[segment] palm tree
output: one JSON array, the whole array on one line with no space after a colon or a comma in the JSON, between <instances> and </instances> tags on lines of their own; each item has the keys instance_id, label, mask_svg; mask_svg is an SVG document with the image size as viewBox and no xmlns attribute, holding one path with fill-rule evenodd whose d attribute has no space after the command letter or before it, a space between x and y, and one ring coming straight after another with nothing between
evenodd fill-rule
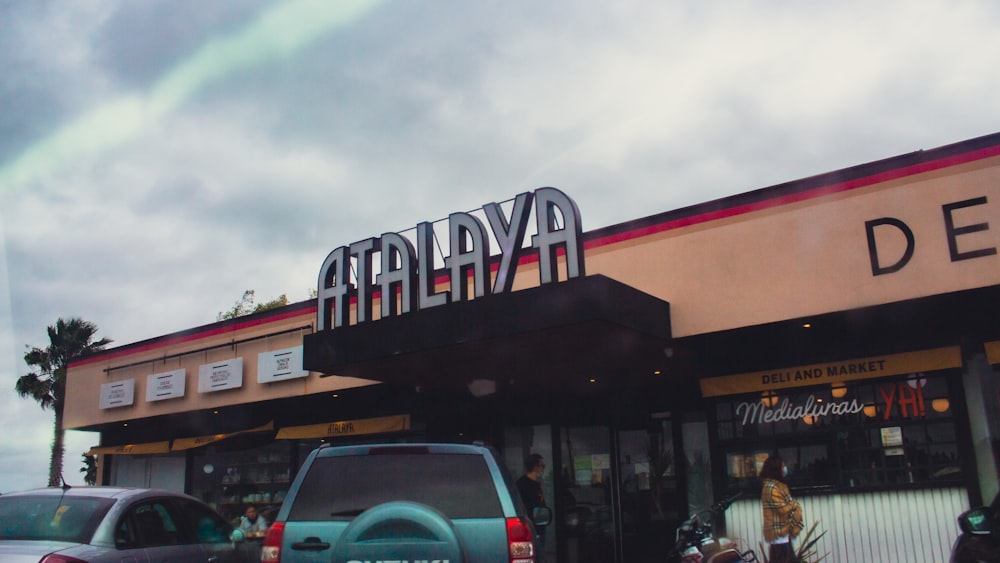
<instances>
[{"instance_id":1,"label":"palm tree","mask_svg":"<svg viewBox=\"0 0 1000 563\"><path fill-rule=\"evenodd\" d=\"M60 318L55 325L47 328L50 344L44 349L33 347L23 356L27 365L38 369L18 378L14 389L22 397L30 397L37 401L43 409L51 407L55 413L54 430L48 482L49 487L61 485L64 452L65 448L64 441L63 415L65 396L65 381L67 365L74 359L93 352L102 350L113 341L105 337L95 341L93 339L98 329L96 325L78 318L72 318L67 321Z\"/></svg>"}]
</instances>

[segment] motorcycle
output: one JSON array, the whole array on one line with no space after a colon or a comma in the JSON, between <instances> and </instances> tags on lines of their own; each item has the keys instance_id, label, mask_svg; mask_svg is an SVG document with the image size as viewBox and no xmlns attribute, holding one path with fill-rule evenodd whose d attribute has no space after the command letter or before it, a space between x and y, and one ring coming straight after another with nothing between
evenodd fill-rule
<instances>
[{"instance_id":1,"label":"motorcycle","mask_svg":"<svg viewBox=\"0 0 1000 563\"><path fill-rule=\"evenodd\" d=\"M958 522L961 533L954 543L950 560L953 563L987 563L1000 562L1000 494L998 494L990 505L974 508L963 513L958 518Z\"/></svg>"},{"instance_id":2,"label":"motorcycle","mask_svg":"<svg viewBox=\"0 0 1000 563\"><path fill-rule=\"evenodd\" d=\"M683 563L754 563L758 561L754 550L740 551L735 541L723 536L717 536L714 529L714 524L725 511L741 494L738 493L713 504L709 509L694 514L677 528L675 544L667 561L679 561Z\"/></svg>"}]
</instances>

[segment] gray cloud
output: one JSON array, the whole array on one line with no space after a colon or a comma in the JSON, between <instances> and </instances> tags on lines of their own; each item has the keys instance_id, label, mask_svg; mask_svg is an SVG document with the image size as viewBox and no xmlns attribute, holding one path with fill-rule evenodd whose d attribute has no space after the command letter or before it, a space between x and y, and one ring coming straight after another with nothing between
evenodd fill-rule
<instances>
[{"instance_id":1,"label":"gray cloud","mask_svg":"<svg viewBox=\"0 0 1000 563\"><path fill-rule=\"evenodd\" d=\"M45 345L45 327L60 317L82 316L120 345L208 323L250 288L265 300L286 292L294 302L305 298L327 253L336 246L436 219L547 184L561 188L577 200L588 230L869 161L991 133L1000 119L1000 76L990 70L1000 49L1000 8L992 1L867 3L649 2L387 2L287 53L273 47L305 30L289 24L274 35L256 34L223 67L191 66L193 58L227 45L271 10L296 3L106 2L0 2L0 220L5 258L0 273L0 374L2 422L33 439L7 445L17 464L0 468L11 488L39 485L48 463L49 415L12 393L15 377L24 372L23 345ZM85 129L78 144L46 145L30 175L4 187L2 171L66 125L111 101L119 102ZM182 69L189 95L160 115L157 86Z\"/></svg>"}]
</instances>

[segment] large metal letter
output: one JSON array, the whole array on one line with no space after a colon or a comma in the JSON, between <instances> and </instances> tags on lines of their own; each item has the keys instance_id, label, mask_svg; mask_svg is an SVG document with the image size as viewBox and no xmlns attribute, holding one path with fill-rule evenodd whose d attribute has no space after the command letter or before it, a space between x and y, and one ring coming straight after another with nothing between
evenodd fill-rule
<instances>
[{"instance_id":1,"label":"large metal letter","mask_svg":"<svg viewBox=\"0 0 1000 563\"><path fill-rule=\"evenodd\" d=\"M381 288L381 317L386 318L393 315L409 313L415 309L416 303L416 296L414 289L417 274L415 266L416 260L416 254L413 245L404 237L396 233L386 233L381 236L381 271L376 277L376 282ZM401 296L399 307L397 307L396 290L397 286L400 290Z\"/></svg>"},{"instance_id":2,"label":"large metal letter","mask_svg":"<svg viewBox=\"0 0 1000 563\"><path fill-rule=\"evenodd\" d=\"M518 260L520 256L527 225L530 216L533 193L527 192L516 196L510 222L507 221L499 204L495 203L486 204L483 207L500 248L501 258L496 278L493 285L493 294L509 292L512 288Z\"/></svg>"},{"instance_id":3,"label":"large metal letter","mask_svg":"<svg viewBox=\"0 0 1000 563\"><path fill-rule=\"evenodd\" d=\"M375 238L370 238L350 244L350 251L352 255L357 257L357 301L356 320L358 324L371 320L373 299L372 292L372 254L379 250L379 240Z\"/></svg>"},{"instance_id":4,"label":"large metal letter","mask_svg":"<svg viewBox=\"0 0 1000 563\"><path fill-rule=\"evenodd\" d=\"M325 260L320 271L317 287L317 332L348 325L349 321L349 298L353 293L349 278L350 264L348 256L348 248L342 246L332 251Z\"/></svg>"},{"instance_id":5,"label":"large metal letter","mask_svg":"<svg viewBox=\"0 0 1000 563\"><path fill-rule=\"evenodd\" d=\"M953 262L987 256L997 255L997 249L993 247L986 247L960 252L958 248L957 236L989 230L989 224L985 222L956 227L953 213L956 210L978 205L983 205L987 203L987 196L979 197L942 206L951 260Z\"/></svg>"},{"instance_id":6,"label":"large metal letter","mask_svg":"<svg viewBox=\"0 0 1000 563\"><path fill-rule=\"evenodd\" d=\"M540 283L546 284L558 281L558 272L557 251L560 247L564 248L566 257L567 279L585 276L585 268L584 251L582 243L582 224L578 207L575 202L558 189L547 187L535 190L535 206L537 234L532 236L532 246L538 250ZM557 208L565 222L562 229L557 228L556 213Z\"/></svg>"},{"instance_id":7,"label":"large metal letter","mask_svg":"<svg viewBox=\"0 0 1000 563\"><path fill-rule=\"evenodd\" d=\"M885 217L865 222L872 276L877 276L897 272L907 265L913 255L915 246L915 238L913 232L906 223L898 219L890 217ZM898 229L906 239L906 245L903 253L897 262L886 267L880 264L875 234L875 228L881 226L889 226Z\"/></svg>"},{"instance_id":8,"label":"large metal letter","mask_svg":"<svg viewBox=\"0 0 1000 563\"><path fill-rule=\"evenodd\" d=\"M433 225L429 222L422 222L417 225L417 241L419 252L418 261L418 309L424 309L449 303L450 296L448 292L435 293L434 266L434 236Z\"/></svg>"},{"instance_id":9,"label":"large metal letter","mask_svg":"<svg viewBox=\"0 0 1000 563\"><path fill-rule=\"evenodd\" d=\"M450 269L451 302L462 301L468 299L468 288L467 277L470 270L473 274L474 298L484 297L489 279L487 264L489 253L489 240L483 225L477 218L467 213L454 213L449 215L450 256L445 260L446 267Z\"/></svg>"}]
</instances>

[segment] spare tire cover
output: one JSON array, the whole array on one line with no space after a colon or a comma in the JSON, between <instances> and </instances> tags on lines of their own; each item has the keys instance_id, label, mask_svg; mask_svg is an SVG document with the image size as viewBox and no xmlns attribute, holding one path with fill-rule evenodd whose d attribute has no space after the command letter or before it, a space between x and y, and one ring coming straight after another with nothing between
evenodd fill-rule
<instances>
[{"instance_id":1,"label":"spare tire cover","mask_svg":"<svg viewBox=\"0 0 1000 563\"><path fill-rule=\"evenodd\" d=\"M354 519L341 535L333 550L332 563L359 563L382 561L422 561L446 563L463 563L461 545L450 520L439 511L428 505L405 501L393 501L370 508Z\"/></svg>"}]
</instances>

